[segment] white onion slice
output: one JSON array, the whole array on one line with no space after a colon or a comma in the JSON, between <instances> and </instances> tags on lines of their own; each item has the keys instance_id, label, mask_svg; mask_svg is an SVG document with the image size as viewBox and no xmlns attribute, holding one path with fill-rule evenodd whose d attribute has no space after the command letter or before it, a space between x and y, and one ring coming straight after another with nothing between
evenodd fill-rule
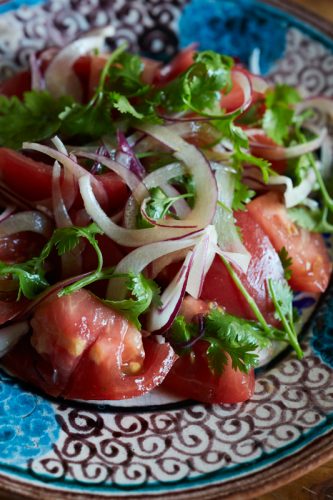
<instances>
[{"instance_id":1,"label":"white onion slice","mask_svg":"<svg viewBox=\"0 0 333 500\"><path fill-rule=\"evenodd\" d=\"M97 188L99 197L106 197L105 191L100 181L81 166L71 157L57 150L41 144L36 143L24 142L22 147L25 149L28 149L40 152L45 154L56 160L61 164L73 175L78 179L83 176L89 176L89 177L94 188Z\"/></svg>"},{"instance_id":2,"label":"white onion slice","mask_svg":"<svg viewBox=\"0 0 333 500\"><path fill-rule=\"evenodd\" d=\"M242 90L243 94L243 102L238 109L233 111L233 114L235 111L240 112L238 111L244 112L250 105L252 101L252 85L249 76L241 71L233 70L232 73L232 77L233 81L239 85ZM222 107L223 105L223 97L222 99Z\"/></svg>"},{"instance_id":3,"label":"white onion slice","mask_svg":"<svg viewBox=\"0 0 333 500\"><path fill-rule=\"evenodd\" d=\"M16 208L14 205L8 205L5 210L0 214L0 222L4 221L6 219L15 212Z\"/></svg>"},{"instance_id":4,"label":"white onion slice","mask_svg":"<svg viewBox=\"0 0 333 500\"><path fill-rule=\"evenodd\" d=\"M170 327L180 308L184 296L189 275L193 261L193 252L189 251L181 268L168 286L161 295L161 305L157 307L152 308L148 315L147 322L148 331L154 332L157 331L165 331Z\"/></svg>"},{"instance_id":5,"label":"white onion slice","mask_svg":"<svg viewBox=\"0 0 333 500\"><path fill-rule=\"evenodd\" d=\"M324 114L329 115L333 121L333 97L317 96L315 97L309 97L305 99L301 102L297 104L296 109L298 113L310 108L316 109Z\"/></svg>"},{"instance_id":6,"label":"white onion slice","mask_svg":"<svg viewBox=\"0 0 333 500\"><path fill-rule=\"evenodd\" d=\"M86 36L72 42L59 52L50 63L45 73L46 88L53 96L58 97L65 95L70 95L79 102L82 97L82 90L80 81L73 71L72 66L79 57L96 49L100 52L104 51L105 43L105 37L114 35L114 28L110 26L100 31L96 36Z\"/></svg>"},{"instance_id":7,"label":"white onion slice","mask_svg":"<svg viewBox=\"0 0 333 500\"><path fill-rule=\"evenodd\" d=\"M53 143L57 150L66 155L67 156L69 156L69 154L66 147L59 137L56 134L52 139L51 137L51 142Z\"/></svg>"},{"instance_id":8,"label":"white onion slice","mask_svg":"<svg viewBox=\"0 0 333 500\"><path fill-rule=\"evenodd\" d=\"M22 336L28 333L29 329L29 323L26 321L22 321L0 329L0 357L3 357L6 353L10 351L11 349L18 341Z\"/></svg>"},{"instance_id":9,"label":"white onion slice","mask_svg":"<svg viewBox=\"0 0 333 500\"><path fill-rule=\"evenodd\" d=\"M107 215L101 207L96 198L93 192L89 176L84 176L79 179L80 192L87 212L90 216L110 238L119 244L129 247L136 247L159 241L180 238L186 235L193 233L193 229L158 227L143 229L130 229L124 228L114 223Z\"/></svg>"},{"instance_id":10,"label":"white onion slice","mask_svg":"<svg viewBox=\"0 0 333 500\"><path fill-rule=\"evenodd\" d=\"M76 156L91 159L105 166L110 170L114 172L120 176L131 190L131 191L135 191L139 184L141 184L141 181L136 174L120 163L113 160L102 155L80 151L76 151Z\"/></svg>"},{"instance_id":11,"label":"white onion slice","mask_svg":"<svg viewBox=\"0 0 333 500\"><path fill-rule=\"evenodd\" d=\"M168 254L193 247L207 230L197 232L190 237L167 241L162 241L139 247L128 254L118 264L115 269L115 274L119 274L132 272L136 274L141 273L149 264L162 257ZM117 299L123 298L126 291L122 286L119 286L120 281L116 281L116 279L111 279L109 283L107 295L108 298Z\"/></svg>"},{"instance_id":12,"label":"white onion slice","mask_svg":"<svg viewBox=\"0 0 333 500\"><path fill-rule=\"evenodd\" d=\"M20 212L10 216L0 223L0 237L4 237L20 232L28 231L37 233L42 235L46 238L50 237L52 233L53 227L51 220L47 216L42 213L38 211L29 210L29 211Z\"/></svg>"},{"instance_id":13,"label":"white onion slice","mask_svg":"<svg viewBox=\"0 0 333 500\"><path fill-rule=\"evenodd\" d=\"M301 156L301 155L309 153L316 150L321 146L327 135L327 128L322 128L318 133L318 137L315 138L305 143L299 144L295 146L285 147L287 148L278 145L276 146L272 146L260 143L255 141L256 140L251 141L251 137L258 134L263 134L263 131L259 129L253 129L243 130L250 139L250 145L259 148L264 152L263 156L268 160L278 160L289 159Z\"/></svg>"},{"instance_id":14,"label":"white onion slice","mask_svg":"<svg viewBox=\"0 0 333 500\"><path fill-rule=\"evenodd\" d=\"M59 162L55 161L52 172L52 196L53 212L55 221L58 228L63 227L69 227L73 225L73 223L66 208L62 194L60 181L61 173L61 168Z\"/></svg>"},{"instance_id":15,"label":"white onion slice","mask_svg":"<svg viewBox=\"0 0 333 500\"><path fill-rule=\"evenodd\" d=\"M186 287L186 292L196 299L200 297L203 285L206 275L212 264L216 253L217 235L216 230L214 226L208 226L204 234L194 248L193 253L193 261L190 269Z\"/></svg>"},{"instance_id":16,"label":"white onion slice","mask_svg":"<svg viewBox=\"0 0 333 500\"><path fill-rule=\"evenodd\" d=\"M264 79L259 76L255 75L250 75L252 86L253 91L259 93L263 94L268 90L269 86L269 84Z\"/></svg>"},{"instance_id":17,"label":"white onion slice","mask_svg":"<svg viewBox=\"0 0 333 500\"><path fill-rule=\"evenodd\" d=\"M289 177L280 175L275 176L271 176L268 181L268 185L285 185L286 187L284 194L284 198L286 207L289 208L293 207L301 203L312 192L314 185L316 181L316 176L313 170L314 169L310 169L307 176L303 180L298 186L294 187L292 181Z\"/></svg>"},{"instance_id":18,"label":"white onion slice","mask_svg":"<svg viewBox=\"0 0 333 500\"><path fill-rule=\"evenodd\" d=\"M194 185L196 186L197 194L195 205L189 216L186 220L186 223L196 225L200 229L210 224L214 216L216 210L217 194L217 188L215 178L209 163L200 151L195 147L184 140L167 127L163 127L158 125L140 125L140 129L170 148L174 151L174 156L185 164L189 173L193 176Z\"/></svg>"}]
</instances>

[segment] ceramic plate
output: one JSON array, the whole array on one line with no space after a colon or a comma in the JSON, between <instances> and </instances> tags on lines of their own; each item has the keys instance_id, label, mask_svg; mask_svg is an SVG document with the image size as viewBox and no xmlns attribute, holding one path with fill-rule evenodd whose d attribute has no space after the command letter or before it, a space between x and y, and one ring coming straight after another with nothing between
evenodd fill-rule
<instances>
[{"instance_id":1,"label":"ceramic plate","mask_svg":"<svg viewBox=\"0 0 333 500\"><path fill-rule=\"evenodd\" d=\"M106 495L110 498L145 498L153 497L200 498L257 496L299 475L333 455L333 287L317 305L312 295L296 294L295 304L303 313L304 322L311 317L303 329L302 340L305 356L300 362L287 350L257 374L256 391L251 402L234 405L203 405L187 401L169 402L151 395L148 399L128 402L125 406L82 404L48 399L2 373L0 384L0 484L5 490L39 498L78 498L77 494L93 498ZM261 70L273 80L301 86L311 94L333 95L333 41L329 38L330 26L316 20L288 4L287 10L277 0L265 3L247 0L147 0L143 1L107 0L25 0L1 0L0 8L0 79L26 65L30 53L48 45L61 45L85 30L110 23L116 27L116 42L128 40L133 50L160 58L170 57L180 47L196 40L202 48L212 48L235 56L247 63L256 60Z\"/></svg>"}]
</instances>

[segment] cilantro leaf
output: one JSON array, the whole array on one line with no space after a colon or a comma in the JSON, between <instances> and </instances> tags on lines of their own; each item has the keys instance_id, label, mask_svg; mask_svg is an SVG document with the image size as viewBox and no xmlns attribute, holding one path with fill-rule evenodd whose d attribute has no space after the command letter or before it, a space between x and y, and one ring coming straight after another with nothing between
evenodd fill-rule
<instances>
[{"instance_id":1,"label":"cilantro leaf","mask_svg":"<svg viewBox=\"0 0 333 500\"><path fill-rule=\"evenodd\" d=\"M298 341L294 325L293 306L293 294L287 282L270 279L268 281L268 290L276 310L275 317L280 320L288 337L290 343L295 350L299 358L303 358L303 353Z\"/></svg>"},{"instance_id":2,"label":"cilantro leaf","mask_svg":"<svg viewBox=\"0 0 333 500\"><path fill-rule=\"evenodd\" d=\"M235 188L233 200L232 205L232 209L236 211L241 209L242 211L246 210L246 206L256 194L254 190L252 190L246 185L241 181L240 176L237 176L235 180Z\"/></svg>"},{"instance_id":3,"label":"cilantro leaf","mask_svg":"<svg viewBox=\"0 0 333 500\"><path fill-rule=\"evenodd\" d=\"M292 272L291 268L292 264L292 259L289 255L288 252L285 247L282 247L282 248L278 253L280 260L284 270L284 276L287 281L291 278Z\"/></svg>"},{"instance_id":4,"label":"cilantro leaf","mask_svg":"<svg viewBox=\"0 0 333 500\"><path fill-rule=\"evenodd\" d=\"M40 293L50 285L45 278L44 273L36 272L35 260L32 259L24 263L7 265L6 263L0 261L0 275L5 276L10 275L14 279L18 280L18 298L19 300L22 294L29 299L33 299Z\"/></svg>"},{"instance_id":5,"label":"cilantro leaf","mask_svg":"<svg viewBox=\"0 0 333 500\"><path fill-rule=\"evenodd\" d=\"M143 313L146 312L151 304L159 304L159 287L154 281L146 278L141 274L128 273L127 286L131 297L123 300L108 300L102 301L107 305L121 312L125 316L139 329L141 329L141 325L138 317Z\"/></svg>"},{"instance_id":6,"label":"cilantro leaf","mask_svg":"<svg viewBox=\"0 0 333 500\"><path fill-rule=\"evenodd\" d=\"M295 116L295 112L292 106L300 101L300 96L297 90L285 84L278 84L267 92L265 101L266 105L266 109L263 120L263 126L265 133L278 144L283 145L285 140L288 139L290 127L294 124Z\"/></svg>"},{"instance_id":7,"label":"cilantro leaf","mask_svg":"<svg viewBox=\"0 0 333 500\"><path fill-rule=\"evenodd\" d=\"M57 133L61 125L61 121L59 115L67 106L71 106L73 102L71 97L65 96L57 99L52 96L46 91L31 91L25 93L22 101L15 97L7 97L0 95L0 146L5 146L14 149L19 149L24 141L41 141Z\"/></svg>"}]
</instances>

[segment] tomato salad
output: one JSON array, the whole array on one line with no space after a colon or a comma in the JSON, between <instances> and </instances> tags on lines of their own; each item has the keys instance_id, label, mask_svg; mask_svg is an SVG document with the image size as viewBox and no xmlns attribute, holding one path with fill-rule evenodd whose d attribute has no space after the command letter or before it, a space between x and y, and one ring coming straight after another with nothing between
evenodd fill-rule
<instances>
[{"instance_id":1,"label":"tomato salad","mask_svg":"<svg viewBox=\"0 0 333 500\"><path fill-rule=\"evenodd\" d=\"M86 400L119 400L142 395L159 386L172 393L204 402L231 403L249 400L254 391L254 371L274 343L291 346L300 359L303 354L297 336L297 320L293 308L293 290L321 294L327 288L332 268L322 234L332 232L333 201L325 181L329 169L331 144L326 128L316 126L312 116L318 111L332 116L332 101L323 97L303 98L297 90L283 84L273 85L227 56L189 46L166 65L129 53L124 45L108 53L103 30L75 41L63 49L49 49L32 56L29 70L19 73L0 85L0 186L2 209L0 217L0 343L1 363L8 371L53 396Z\"/></svg>"}]
</instances>

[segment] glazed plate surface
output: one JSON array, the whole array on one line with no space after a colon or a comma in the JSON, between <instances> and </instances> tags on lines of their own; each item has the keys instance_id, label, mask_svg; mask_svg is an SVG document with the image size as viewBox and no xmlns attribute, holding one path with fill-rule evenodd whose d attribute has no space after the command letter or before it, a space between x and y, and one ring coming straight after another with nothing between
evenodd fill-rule
<instances>
[{"instance_id":1,"label":"glazed plate surface","mask_svg":"<svg viewBox=\"0 0 333 500\"><path fill-rule=\"evenodd\" d=\"M301 340L306 355L299 361L292 352L285 351L257 373L256 390L251 402L234 405L204 405L187 401L169 401L160 396L119 404L81 404L48 399L19 383L2 372L0 380L0 485L3 489L33 497L64 498L78 497L139 498L159 497L194 498L230 498L234 495L257 496L301 474L333 456L333 285L318 304L310 294L296 294L295 305L303 314L304 324ZM147 0L143 1L107 0L9 0L0 2L0 80L27 65L30 53L46 46L62 45L89 29L111 23L116 29L115 44L127 39L132 50L162 59L172 56L180 48L197 41L202 49L211 48L237 57L247 64L256 57L261 71L275 81L300 86L311 95L333 96L333 42L329 35L333 31L328 25L310 17L291 6L282 8L279 1L263 2L248 0Z\"/></svg>"}]
</instances>

